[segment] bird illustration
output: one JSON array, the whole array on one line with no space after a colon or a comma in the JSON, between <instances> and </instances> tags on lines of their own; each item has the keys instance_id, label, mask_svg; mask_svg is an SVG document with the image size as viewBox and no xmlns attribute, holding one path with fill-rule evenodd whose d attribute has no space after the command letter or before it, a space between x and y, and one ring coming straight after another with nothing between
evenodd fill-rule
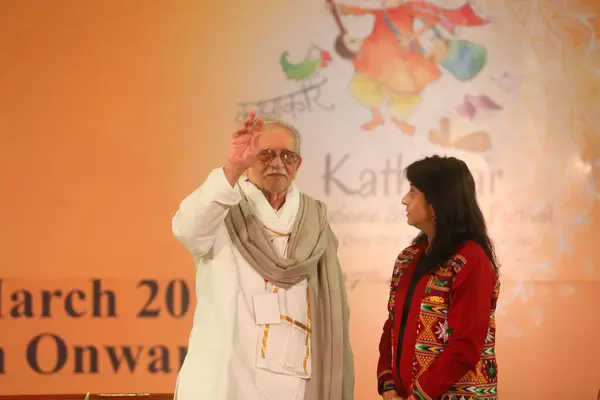
<instances>
[{"instance_id":1,"label":"bird illustration","mask_svg":"<svg viewBox=\"0 0 600 400\"><path fill-rule=\"evenodd\" d=\"M289 61L290 52L286 50L280 55L280 65L284 73L289 80L309 82L315 78L320 70L328 66L332 60L330 54L326 51L321 49L315 45L311 45L303 61L296 63Z\"/></svg>"}]
</instances>

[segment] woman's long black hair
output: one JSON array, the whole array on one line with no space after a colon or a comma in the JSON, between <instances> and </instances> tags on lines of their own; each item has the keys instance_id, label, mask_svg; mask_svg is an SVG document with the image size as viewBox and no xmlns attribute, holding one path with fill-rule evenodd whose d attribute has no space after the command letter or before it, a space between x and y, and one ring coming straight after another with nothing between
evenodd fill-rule
<instances>
[{"instance_id":1,"label":"woman's long black hair","mask_svg":"<svg viewBox=\"0 0 600 400\"><path fill-rule=\"evenodd\" d=\"M488 234L486 223L477 201L475 181L466 163L454 157L441 157L436 155L416 161L407 167L405 173L410 184L422 192L435 213L435 236L428 255L430 270L434 270L439 265L444 263L453 256L461 245L470 240L474 241L481 246L495 269L499 270L499 264L496 257L494 245ZM413 245L429 244L427 236L421 231L413 241Z\"/></svg>"}]
</instances>

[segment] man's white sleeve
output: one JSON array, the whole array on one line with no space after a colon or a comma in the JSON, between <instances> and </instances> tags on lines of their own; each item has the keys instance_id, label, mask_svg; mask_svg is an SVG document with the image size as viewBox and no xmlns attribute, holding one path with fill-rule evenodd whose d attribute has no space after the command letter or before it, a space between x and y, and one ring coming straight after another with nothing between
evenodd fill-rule
<instances>
[{"instance_id":1,"label":"man's white sleeve","mask_svg":"<svg viewBox=\"0 0 600 400\"><path fill-rule=\"evenodd\" d=\"M181 203L177 212L172 220L172 229L175 236L186 248L194 254L201 256L207 254L212 248L217 229L224 219L230 207L239 203L241 196L231 185L225 175L223 168L218 168L211 172L204 183L186 198Z\"/></svg>"}]
</instances>

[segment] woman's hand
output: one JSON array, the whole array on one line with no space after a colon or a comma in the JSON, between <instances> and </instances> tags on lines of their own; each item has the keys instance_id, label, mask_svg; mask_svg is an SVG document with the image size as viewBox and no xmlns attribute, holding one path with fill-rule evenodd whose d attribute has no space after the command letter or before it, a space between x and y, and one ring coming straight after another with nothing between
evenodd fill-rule
<instances>
[{"instance_id":1,"label":"woman's hand","mask_svg":"<svg viewBox=\"0 0 600 400\"><path fill-rule=\"evenodd\" d=\"M384 392L382 395L383 400L408 400L398 395L398 393L394 390L389 390L391 391Z\"/></svg>"}]
</instances>

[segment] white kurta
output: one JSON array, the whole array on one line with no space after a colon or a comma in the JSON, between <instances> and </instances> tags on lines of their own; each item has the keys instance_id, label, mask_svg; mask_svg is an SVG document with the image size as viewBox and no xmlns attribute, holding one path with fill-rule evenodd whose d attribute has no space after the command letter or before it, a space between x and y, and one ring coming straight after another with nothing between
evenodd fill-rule
<instances>
[{"instance_id":1,"label":"white kurta","mask_svg":"<svg viewBox=\"0 0 600 400\"><path fill-rule=\"evenodd\" d=\"M179 373L176 391L177 400L303 400L310 371L310 349L308 329L310 322L306 279L286 291L266 282L248 263L234 246L224 223L224 219L230 207L237 204L245 193L259 219L272 234L272 246L282 257L286 251L288 238L284 234L289 233L298 211L300 194L296 186L292 185L282 208L276 212L257 188L242 178L233 189L225 177L223 168L211 172L204 184L183 201L173 220L173 231L176 237L193 254L196 267L196 292L197 304L186 358ZM254 316L253 294L277 291L282 323L257 326Z\"/></svg>"}]
</instances>

